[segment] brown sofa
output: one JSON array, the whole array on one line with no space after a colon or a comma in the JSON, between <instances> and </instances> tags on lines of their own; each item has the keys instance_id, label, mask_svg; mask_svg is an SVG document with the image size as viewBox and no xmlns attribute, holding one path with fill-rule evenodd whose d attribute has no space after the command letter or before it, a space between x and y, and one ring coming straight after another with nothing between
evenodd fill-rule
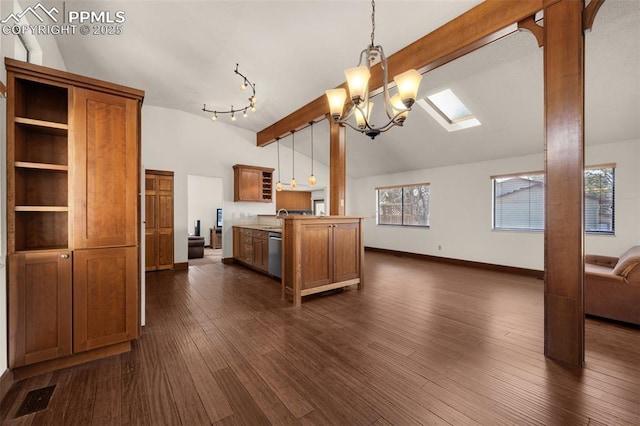
<instances>
[{"instance_id":1,"label":"brown sofa","mask_svg":"<svg viewBox=\"0 0 640 426\"><path fill-rule=\"evenodd\" d=\"M204 237L198 236L188 236L188 259L199 258L204 258L204 249L205 241Z\"/></svg>"},{"instance_id":2,"label":"brown sofa","mask_svg":"<svg viewBox=\"0 0 640 426\"><path fill-rule=\"evenodd\" d=\"M640 246L634 246L622 254L619 258L596 255L585 255L585 313L596 316L625 322L640 325Z\"/></svg>"}]
</instances>

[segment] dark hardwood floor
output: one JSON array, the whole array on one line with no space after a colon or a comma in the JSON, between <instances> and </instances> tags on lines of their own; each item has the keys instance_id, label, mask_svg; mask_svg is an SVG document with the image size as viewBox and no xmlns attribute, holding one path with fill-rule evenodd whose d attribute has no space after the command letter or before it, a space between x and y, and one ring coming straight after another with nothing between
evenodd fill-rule
<instances>
[{"instance_id":1,"label":"dark hardwood floor","mask_svg":"<svg viewBox=\"0 0 640 426\"><path fill-rule=\"evenodd\" d=\"M367 283L363 292L352 289L304 299L301 309L281 300L278 282L239 266L216 263L190 267L188 271L147 273L147 325L132 352L18 382L0 405L0 423L8 425L199 425L324 424L347 425L475 424L640 425L640 329L587 318L586 323L587 350L585 370L571 371L543 358L543 282L537 279L368 252L365 257ZM14 416L29 390L56 384L48 409L18 418Z\"/></svg>"}]
</instances>

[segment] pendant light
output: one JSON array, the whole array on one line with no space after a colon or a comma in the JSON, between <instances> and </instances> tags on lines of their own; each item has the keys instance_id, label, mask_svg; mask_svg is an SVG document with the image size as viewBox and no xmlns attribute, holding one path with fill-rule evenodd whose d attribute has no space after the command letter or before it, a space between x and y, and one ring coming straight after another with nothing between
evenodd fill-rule
<instances>
[{"instance_id":1,"label":"pendant light","mask_svg":"<svg viewBox=\"0 0 640 426\"><path fill-rule=\"evenodd\" d=\"M290 185L293 190L297 187L297 183L295 179L295 131L291 131L292 137L292 177Z\"/></svg>"},{"instance_id":2,"label":"pendant light","mask_svg":"<svg viewBox=\"0 0 640 426\"><path fill-rule=\"evenodd\" d=\"M314 152L313 131L313 127L314 121L310 122L311 130L311 173L308 181L310 186L312 187L316 185L316 178L313 171L314 167Z\"/></svg>"},{"instance_id":3,"label":"pendant light","mask_svg":"<svg viewBox=\"0 0 640 426\"><path fill-rule=\"evenodd\" d=\"M279 152L280 144L279 142L280 138L276 138L277 146L277 155L278 175L278 180L276 184L276 191L282 191L283 187L283 186L280 179L280 156Z\"/></svg>"},{"instance_id":4,"label":"pendant light","mask_svg":"<svg viewBox=\"0 0 640 426\"><path fill-rule=\"evenodd\" d=\"M357 131L366 135L373 139L381 133L386 131L395 126L402 126L416 99L418 89L422 76L415 68L394 76L394 81L399 94L391 98L389 91L387 59L381 45L375 45L374 39L375 31L375 1L371 0L372 11L371 18L372 27L370 44L361 52L358 66L344 71L347 81L349 92L349 97L347 101L347 91L343 88L327 90L326 94L329 105L331 116L334 122L346 125ZM369 80L371 73L371 67L379 61L382 72L383 106L388 119L387 123L381 126L375 126L370 121L373 104L370 100ZM356 125L351 124L349 120L354 115L356 120Z\"/></svg>"}]
</instances>

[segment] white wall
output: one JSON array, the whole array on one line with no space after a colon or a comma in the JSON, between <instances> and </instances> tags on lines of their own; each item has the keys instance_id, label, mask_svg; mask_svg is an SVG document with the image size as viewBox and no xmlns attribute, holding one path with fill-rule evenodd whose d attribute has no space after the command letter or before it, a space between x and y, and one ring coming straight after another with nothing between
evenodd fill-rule
<instances>
[{"instance_id":1,"label":"white wall","mask_svg":"<svg viewBox=\"0 0 640 426\"><path fill-rule=\"evenodd\" d=\"M208 117L160 107L144 105L142 111L142 148L143 164L150 169L167 170L174 171L174 245L175 263L187 262L187 237L193 225L188 219L187 204L187 175L207 176L221 178L223 183L223 257L232 257L232 222L257 220L256 214L275 214L275 203L233 202L233 164L244 164L277 168L277 156L275 143L263 148L257 147L255 133L229 125L219 120L214 123ZM323 182L328 182L328 168L316 162L313 167L320 186ZM290 167L288 160L292 155L290 148L281 145L280 149L282 173ZM296 164L307 164L311 159L296 152Z\"/></svg>"},{"instance_id":2,"label":"white wall","mask_svg":"<svg viewBox=\"0 0 640 426\"><path fill-rule=\"evenodd\" d=\"M509 266L541 270L544 266L544 237L542 232L492 231L492 188L490 176L504 174L540 170L544 168L542 154L521 157L504 159L358 179L352 182L351 214L367 216L364 233L366 246ZM632 245L640 243L640 140L586 147L586 165L617 163L616 176L616 236L588 235L585 240L586 252L617 256ZM429 229L391 226L379 226L375 225L376 201L375 187L416 183L430 182L430 196L431 220Z\"/></svg>"},{"instance_id":3,"label":"white wall","mask_svg":"<svg viewBox=\"0 0 640 426\"><path fill-rule=\"evenodd\" d=\"M216 216L217 208L222 208L223 204L223 182L221 178L214 178L210 177L189 175L187 178L188 194L188 217L187 228L189 233L194 233L194 222L200 219L200 236L205 237L205 245L210 245L210 228L214 228L216 224Z\"/></svg>"}]
</instances>

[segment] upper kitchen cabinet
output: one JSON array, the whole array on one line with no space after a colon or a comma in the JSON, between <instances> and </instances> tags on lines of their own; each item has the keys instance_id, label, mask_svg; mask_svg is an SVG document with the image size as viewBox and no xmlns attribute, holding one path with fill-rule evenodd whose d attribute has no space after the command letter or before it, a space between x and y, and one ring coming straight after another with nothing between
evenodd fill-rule
<instances>
[{"instance_id":1,"label":"upper kitchen cabinet","mask_svg":"<svg viewBox=\"0 0 640 426\"><path fill-rule=\"evenodd\" d=\"M234 201L266 202L268 203L272 202L272 177L274 169L269 168L237 164L233 166L234 172Z\"/></svg>"}]
</instances>

